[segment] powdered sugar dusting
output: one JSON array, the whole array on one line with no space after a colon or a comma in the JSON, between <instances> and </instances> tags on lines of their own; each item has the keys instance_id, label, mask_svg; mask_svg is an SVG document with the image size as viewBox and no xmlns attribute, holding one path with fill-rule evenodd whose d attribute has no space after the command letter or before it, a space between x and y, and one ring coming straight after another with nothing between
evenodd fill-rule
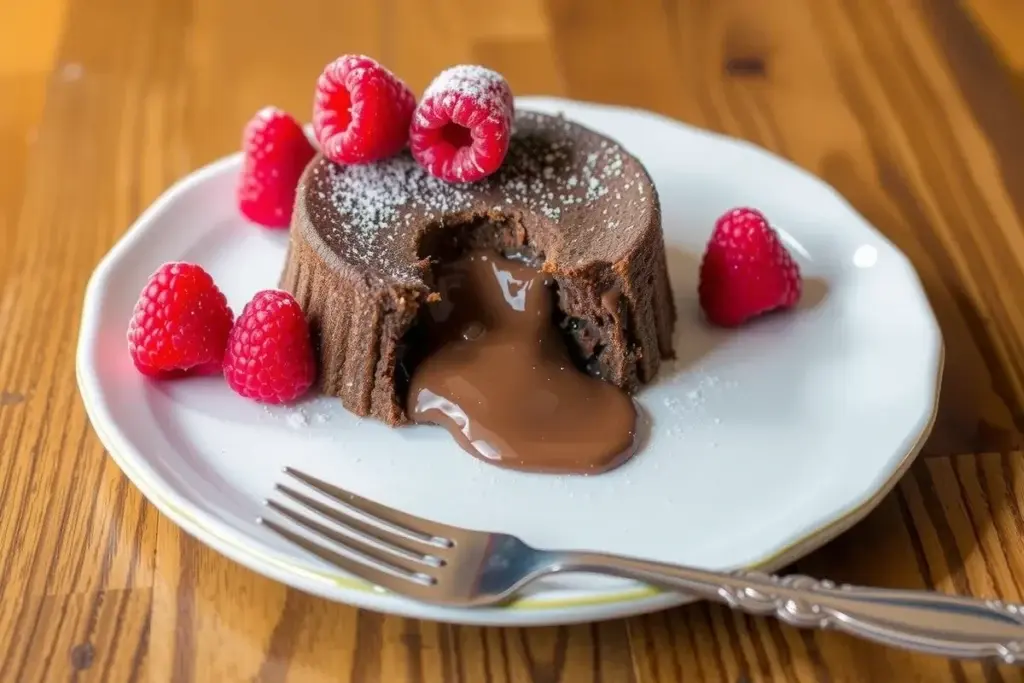
<instances>
[{"instance_id":1,"label":"powdered sugar dusting","mask_svg":"<svg viewBox=\"0 0 1024 683\"><path fill-rule=\"evenodd\" d=\"M477 65L457 65L442 71L430 84L424 92L423 99L432 98L452 93L456 93L473 98L481 102L492 99L505 103L505 93L510 93L507 83L503 76L496 71Z\"/></svg>"},{"instance_id":2,"label":"powdered sugar dusting","mask_svg":"<svg viewBox=\"0 0 1024 683\"><path fill-rule=\"evenodd\" d=\"M430 216L440 216L468 208L472 196L459 186L447 183L431 176L407 155L402 155L385 162L343 167L333 165L325 166L330 193L327 199L344 219L333 224L330 229L335 238L342 238L349 246L349 259L371 263L376 260L381 265L392 268L391 275L401 278L410 274L395 271L393 265L381 262L386 255L381 248L381 241L394 241L398 226L411 221L411 212L422 212Z\"/></svg>"},{"instance_id":3,"label":"powdered sugar dusting","mask_svg":"<svg viewBox=\"0 0 1024 683\"><path fill-rule=\"evenodd\" d=\"M365 265L383 277L405 282L419 278L410 265L416 260L408 228L414 221L438 222L464 220L478 215L527 212L540 216L556 226L573 219L583 209L589 210L588 223L597 215L605 223L593 226L605 232L624 235L643 222L638 214L651 210L652 200L635 191L651 181L637 169L636 162L619 146L603 140L597 145L591 137L582 150L580 128L562 118L521 111L516 117L509 151L501 170L474 184L451 184L429 175L407 152L377 163L345 166L323 163L314 168L307 193L312 218L331 248L344 253L347 261ZM573 232L578 243L565 243L565 252L585 258L595 235L577 230ZM459 71L438 78L442 85L458 82ZM486 68L464 67L478 76ZM628 177L631 190L622 190L623 177ZM631 221L621 221L628 214Z\"/></svg>"},{"instance_id":4,"label":"powdered sugar dusting","mask_svg":"<svg viewBox=\"0 0 1024 683\"><path fill-rule=\"evenodd\" d=\"M287 414L286 421L289 427L296 428L300 428L309 424L309 419L307 414L303 411L298 411Z\"/></svg>"},{"instance_id":5,"label":"powdered sugar dusting","mask_svg":"<svg viewBox=\"0 0 1024 683\"><path fill-rule=\"evenodd\" d=\"M336 414L341 414L348 418L348 413L341 413L342 409L340 403L320 396L312 396L298 403L282 405L263 405L263 412L270 418L294 430L310 430L328 424Z\"/></svg>"},{"instance_id":6,"label":"powdered sugar dusting","mask_svg":"<svg viewBox=\"0 0 1024 683\"><path fill-rule=\"evenodd\" d=\"M672 416L671 424L666 428L666 433L670 436L680 436L686 433L691 426L699 423L706 411L706 404L711 396L718 392L728 391L736 386L734 381L722 381L718 376L709 374L697 369L692 369L690 374L697 381L685 390L664 399L664 404ZM720 425L721 419L716 417L711 420L716 425Z\"/></svg>"}]
</instances>

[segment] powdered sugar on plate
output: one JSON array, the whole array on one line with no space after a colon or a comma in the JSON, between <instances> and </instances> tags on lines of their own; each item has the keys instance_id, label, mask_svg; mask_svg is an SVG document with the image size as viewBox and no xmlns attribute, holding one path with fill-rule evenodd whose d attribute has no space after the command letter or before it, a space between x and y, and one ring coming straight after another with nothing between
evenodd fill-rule
<instances>
[{"instance_id":1,"label":"powdered sugar on plate","mask_svg":"<svg viewBox=\"0 0 1024 683\"><path fill-rule=\"evenodd\" d=\"M686 385L679 387L679 391L665 398L664 405L670 412L673 418L665 432L672 436L680 436L686 433L690 424L706 424L709 420L704 419L708 402L715 394L731 390L736 384L733 380L723 381L716 375L709 374L698 369L688 371L689 379ZM714 425L722 424L720 418L715 417L709 421Z\"/></svg>"},{"instance_id":2,"label":"powdered sugar on plate","mask_svg":"<svg viewBox=\"0 0 1024 683\"><path fill-rule=\"evenodd\" d=\"M344 413L339 401L319 395L314 395L296 404L276 406L263 405L264 413L275 422L279 422L291 429L298 430L311 429L327 425L342 415L347 418L349 413Z\"/></svg>"}]
</instances>

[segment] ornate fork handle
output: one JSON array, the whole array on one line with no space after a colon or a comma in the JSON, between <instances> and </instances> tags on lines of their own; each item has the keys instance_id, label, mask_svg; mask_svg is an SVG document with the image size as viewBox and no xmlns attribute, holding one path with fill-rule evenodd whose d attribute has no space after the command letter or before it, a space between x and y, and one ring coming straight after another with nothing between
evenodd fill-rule
<instances>
[{"instance_id":1,"label":"ornate fork handle","mask_svg":"<svg viewBox=\"0 0 1024 683\"><path fill-rule=\"evenodd\" d=\"M1024 663L1024 605L923 591L886 589L841 585L800 575L776 576L758 572L720 573L598 554L560 553L553 557L552 571L590 571L630 578L668 589L719 602L748 613L775 616L786 623L805 628L834 629L890 646L958 658L997 658L1008 664Z\"/></svg>"}]
</instances>

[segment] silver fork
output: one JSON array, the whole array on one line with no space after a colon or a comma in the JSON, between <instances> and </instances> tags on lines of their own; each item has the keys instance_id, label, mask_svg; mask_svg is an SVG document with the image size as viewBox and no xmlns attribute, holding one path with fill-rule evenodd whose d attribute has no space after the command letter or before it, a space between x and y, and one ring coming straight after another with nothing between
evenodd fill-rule
<instances>
[{"instance_id":1,"label":"silver fork","mask_svg":"<svg viewBox=\"0 0 1024 683\"><path fill-rule=\"evenodd\" d=\"M289 467L284 472L300 487L317 492L312 496L291 485L277 484L276 492L309 512L270 499L264 503L270 509L328 543L319 542L265 516L256 521L327 562L388 591L425 602L459 608L501 604L538 577L568 571L593 572L638 580L664 589L719 602L751 614L772 615L789 624L805 628L832 628L889 646L960 658L994 658L1013 665L1024 660L1024 605L920 591L848 586L798 575L776 576L754 571L717 572L598 553L538 550L509 535L463 529L423 519L366 499Z\"/></svg>"}]
</instances>

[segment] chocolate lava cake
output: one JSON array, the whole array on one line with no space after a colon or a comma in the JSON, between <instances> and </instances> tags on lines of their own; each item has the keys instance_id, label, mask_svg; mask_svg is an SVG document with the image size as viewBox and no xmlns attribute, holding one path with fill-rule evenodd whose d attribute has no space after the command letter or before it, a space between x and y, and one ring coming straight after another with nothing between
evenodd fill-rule
<instances>
[{"instance_id":1,"label":"chocolate lava cake","mask_svg":"<svg viewBox=\"0 0 1024 683\"><path fill-rule=\"evenodd\" d=\"M509 152L502 167L487 179L471 184L450 184L428 175L407 152L382 162L342 167L318 155L307 167L299 184L282 287L295 295L310 323L320 367L320 388L326 394L340 397L348 411L396 425L408 422L405 393L412 368L425 352L417 331L419 314L438 294L432 290L433 268L469 249L486 248L533 258L556 281L558 320L582 369L629 392L654 378L663 359L671 357L675 313L667 270L657 191L643 165L616 142L564 118L529 112L516 112Z\"/></svg>"}]
</instances>

